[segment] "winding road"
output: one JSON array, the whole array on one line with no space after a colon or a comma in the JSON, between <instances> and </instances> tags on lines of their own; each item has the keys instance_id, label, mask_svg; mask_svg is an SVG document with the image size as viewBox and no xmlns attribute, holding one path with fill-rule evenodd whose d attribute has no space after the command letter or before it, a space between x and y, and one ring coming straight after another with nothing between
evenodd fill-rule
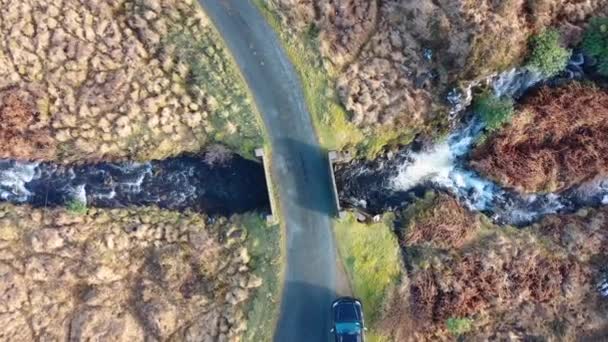
<instances>
[{"instance_id":1,"label":"winding road","mask_svg":"<svg viewBox=\"0 0 608 342\"><path fill-rule=\"evenodd\" d=\"M275 342L327 341L330 336L330 303L337 296L339 279L346 279L340 272L331 226L331 219L336 209L332 191L329 167L326 154L319 145L304 98L297 74L283 50L277 36L253 3L249 0L198 0L221 34L246 80L261 113L272 144L272 172L282 214L281 218L286 229L287 259L280 313L274 337Z\"/></svg>"}]
</instances>

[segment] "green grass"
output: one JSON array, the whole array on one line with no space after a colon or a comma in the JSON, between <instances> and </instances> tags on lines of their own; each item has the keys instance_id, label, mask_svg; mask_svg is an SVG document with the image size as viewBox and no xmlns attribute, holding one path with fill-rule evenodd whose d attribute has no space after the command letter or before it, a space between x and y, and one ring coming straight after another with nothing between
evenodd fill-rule
<instances>
[{"instance_id":1,"label":"green grass","mask_svg":"<svg viewBox=\"0 0 608 342\"><path fill-rule=\"evenodd\" d=\"M84 203L78 200L72 200L66 203L66 210L71 213L73 214L82 215L86 213L87 211L87 207L86 203Z\"/></svg>"},{"instance_id":2,"label":"green grass","mask_svg":"<svg viewBox=\"0 0 608 342\"><path fill-rule=\"evenodd\" d=\"M263 279L263 284L256 292L248 307L248 326L243 341L259 342L272 341L273 334L278 314L281 289L280 279L282 271L282 263L284 259L281 250L281 228L277 225L268 225L262 216L255 214L247 214L241 217L241 222L248 232L248 250L252 258L251 265L254 274Z\"/></svg>"},{"instance_id":3,"label":"green grass","mask_svg":"<svg viewBox=\"0 0 608 342\"><path fill-rule=\"evenodd\" d=\"M262 0L254 0L254 2L278 35L287 54L298 74L301 82L305 99L309 110L321 145L328 150L338 150L351 149L363 157L372 158L376 155L388 144L409 144L415 136L414 130L376 129L370 132L365 132L349 121L349 114L341 103L335 88L336 72L326 69L322 63L323 59L318 47L318 29L312 25L308 30L296 36L287 32L277 16Z\"/></svg>"},{"instance_id":4,"label":"green grass","mask_svg":"<svg viewBox=\"0 0 608 342\"><path fill-rule=\"evenodd\" d=\"M472 329L472 320L468 318L455 318L453 317L446 320L446 325L448 330L453 336L457 337L468 332Z\"/></svg>"},{"instance_id":5,"label":"green grass","mask_svg":"<svg viewBox=\"0 0 608 342\"><path fill-rule=\"evenodd\" d=\"M571 55L571 51L561 46L560 35L557 30L548 30L532 37L530 41L531 51L527 64L529 68L536 70L549 77L555 75L566 68L569 59Z\"/></svg>"},{"instance_id":6,"label":"green grass","mask_svg":"<svg viewBox=\"0 0 608 342\"><path fill-rule=\"evenodd\" d=\"M344 264L355 295L363 301L367 324L370 328L370 336L375 338L369 340L384 341L382 335L374 331L374 326L380 318L387 292L394 286L400 277L402 270L402 263L400 255L400 249L395 235L391 229L390 217L386 216L384 221L369 225L358 223L353 214L348 214L346 218L337 221L334 226L339 253Z\"/></svg>"},{"instance_id":7,"label":"green grass","mask_svg":"<svg viewBox=\"0 0 608 342\"><path fill-rule=\"evenodd\" d=\"M514 111L514 103L512 99L508 98L498 98L491 91L487 91L477 96L476 96L473 102L473 111L478 114L486 124L486 130L491 132L500 128L506 123L510 122Z\"/></svg>"}]
</instances>

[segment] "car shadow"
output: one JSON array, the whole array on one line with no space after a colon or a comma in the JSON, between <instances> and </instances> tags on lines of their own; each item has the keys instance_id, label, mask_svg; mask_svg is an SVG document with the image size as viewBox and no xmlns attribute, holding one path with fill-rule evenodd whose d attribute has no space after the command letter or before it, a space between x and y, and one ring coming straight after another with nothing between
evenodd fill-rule
<instances>
[{"instance_id":1,"label":"car shadow","mask_svg":"<svg viewBox=\"0 0 608 342\"><path fill-rule=\"evenodd\" d=\"M331 327L331 303L337 296L335 292L326 288L302 282L288 282L285 287L280 310L280 314L273 340L276 342L308 342L317 341L321 342L330 341L333 335L330 331Z\"/></svg>"}]
</instances>

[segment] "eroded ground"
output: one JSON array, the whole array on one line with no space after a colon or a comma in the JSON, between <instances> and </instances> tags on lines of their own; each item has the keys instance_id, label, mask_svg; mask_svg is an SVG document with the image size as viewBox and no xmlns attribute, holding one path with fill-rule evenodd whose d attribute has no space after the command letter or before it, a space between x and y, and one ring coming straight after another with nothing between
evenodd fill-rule
<instances>
[{"instance_id":1,"label":"eroded ground","mask_svg":"<svg viewBox=\"0 0 608 342\"><path fill-rule=\"evenodd\" d=\"M0 28L3 38L0 42L0 135L3 147L0 151L1 158L41 159L67 162L106 159L158 159L188 151L198 151L209 142L221 142L242 153L249 153L261 143L260 131L243 83L216 33L197 3L191 0L115 0L93 1L63 0L54 1L22 0L2 0L0 4Z\"/></svg>"},{"instance_id":2,"label":"eroded ground","mask_svg":"<svg viewBox=\"0 0 608 342\"><path fill-rule=\"evenodd\" d=\"M144 209L89 210L86 214L71 213L61 209L46 210L2 204L0 210L0 338L5 341L68 340L141 341L150 340L199 341L238 341L246 328L246 303L252 296L254 289L262 285L262 280L251 273L250 256L246 247L247 231L238 218L212 220L204 215Z\"/></svg>"}]
</instances>

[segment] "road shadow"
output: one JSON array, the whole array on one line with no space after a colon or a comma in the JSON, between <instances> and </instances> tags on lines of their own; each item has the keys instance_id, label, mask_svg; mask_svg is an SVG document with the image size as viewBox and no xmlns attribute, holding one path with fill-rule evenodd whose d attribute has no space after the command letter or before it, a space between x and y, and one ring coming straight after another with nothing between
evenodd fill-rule
<instances>
[{"instance_id":1,"label":"road shadow","mask_svg":"<svg viewBox=\"0 0 608 342\"><path fill-rule=\"evenodd\" d=\"M295 181L296 191L293 196L297 204L302 207L329 216L336 216L337 210L335 196L331 179L331 171L328 158L327 151L318 147L290 138L282 138L275 144L278 146L283 146L288 153L284 153L285 159L285 167L289 168L288 172L296 176Z\"/></svg>"},{"instance_id":2,"label":"road shadow","mask_svg":"<svg viewBox=\"0 0 608 342\"><path fill-rule=\"evenodd\" d=\"M301 282L287 282L283 293L280 311L280 315L273 339L276 342L320 342L331 341L332 334L330 333L331 325L331 303L336 297L336 293L326 288Z\"/></svg>"}]
</instances>

